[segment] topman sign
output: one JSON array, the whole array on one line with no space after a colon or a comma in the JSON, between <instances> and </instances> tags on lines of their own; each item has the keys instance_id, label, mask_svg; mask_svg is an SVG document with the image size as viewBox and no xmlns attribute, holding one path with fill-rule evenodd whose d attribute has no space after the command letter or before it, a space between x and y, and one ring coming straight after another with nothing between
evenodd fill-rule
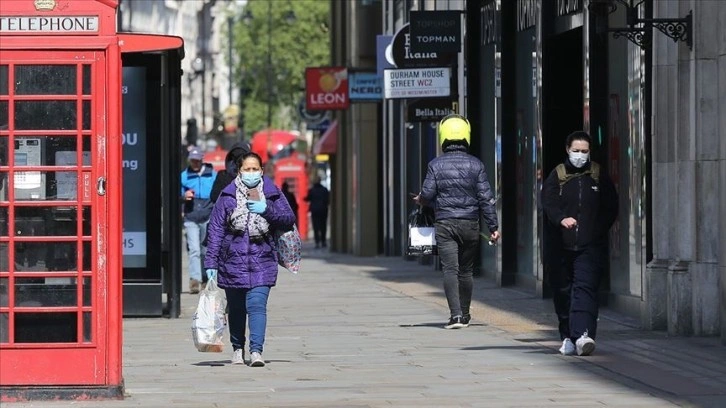
<instances>
[{"instance_id":1,"label":"topman sign","mask_svg":"<svg viewBox=\"0 0 726 408\"><path fill-rule=\"evenodd\" d=\"M431 52L454 53L461 51L462 40L461 39L461 11L410 11L410 28L411 50L415 52Z\"/></svg>"}]
</instances>

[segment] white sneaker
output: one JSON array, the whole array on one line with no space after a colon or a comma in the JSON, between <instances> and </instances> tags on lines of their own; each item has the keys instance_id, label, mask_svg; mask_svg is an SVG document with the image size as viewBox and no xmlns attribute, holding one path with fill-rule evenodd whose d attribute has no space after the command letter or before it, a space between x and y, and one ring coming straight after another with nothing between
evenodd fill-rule
<instances>
[{"instance_id":1,"label":"white sneaker","mask_svg":"<svg viewBox=\"0 0 726 408\"><path fill-rule=\"evenodd\" d=\"M261 367L265 366L265 362L263 358L262 357L261 353L257 352L252 352L250 356L250 366L253 367Z\"/></svg>"},{"instance_id":2,"label":"white sneaker","mask_svg":"<svg viewBox=\"0 0 726 408\"><path fill-rule=\"evenodd\" d=\"M568 355L573 355L577 352L575 346L569 338L567 338L563 340L562 345L559 350L559 352L563 355L570 356Z\"/></svg>"},{"instance_id":3,"label":"white sneaker","mask_svg":"<svg viewBox=\"0 0 726 408\"><path fill-rule=\"evenodd\" d=\"M576 344L576 348L578 356L587 356L591 354L595 349L595 341L589 337L587 331L581 336L581 337L577 339Z\"/></svg>"},{"instance_id":4,"label":"white sneaker","mask_svg":"<svg viewBox=\"0 0 726 408\"><path fill-rule=\"evenodd\" d=\"M232 360L231 358L231 364L236 365L240 364L244 364L244 352L242 349L238 349L233 352Z\"/></svg>"}]
</instances>

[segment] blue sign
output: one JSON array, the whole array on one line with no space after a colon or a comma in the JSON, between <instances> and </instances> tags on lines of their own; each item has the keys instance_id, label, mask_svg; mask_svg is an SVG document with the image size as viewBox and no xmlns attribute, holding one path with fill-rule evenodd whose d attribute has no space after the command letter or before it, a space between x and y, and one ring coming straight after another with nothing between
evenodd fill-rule
<instances>
[{"instance_id":1,"label":"blue sign","mask_svg":"<svg viewBox=\"0 0 726 408\"><path fill-rule=\"evenodd\" d=\"M352 102L370 101L375 102L380 101L383 97L383 79L374 72L361 72L349 71L348 75L349 95L349 100Z\"/></svg>"},{"instance_id":2,"label":"blue sign","mask_svg":"<svg viewBox=\"0 0 726 408\"><path fill-rule=\"evenodd\" d=\"M397 68L386 58L386 49L392 42L393 36L389 35L376 35L376 46L377 76L383 77L384 69L393 69Z\"/></svg>"}]
</instances>

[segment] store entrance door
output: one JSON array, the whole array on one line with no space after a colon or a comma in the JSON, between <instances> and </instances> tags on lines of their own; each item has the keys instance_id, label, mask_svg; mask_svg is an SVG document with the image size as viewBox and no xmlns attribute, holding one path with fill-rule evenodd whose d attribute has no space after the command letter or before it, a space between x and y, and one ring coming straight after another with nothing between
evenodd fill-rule
<instances>
[{"instance_id":1,"label":"store entrance door","mask_svg":"<svg viewBox=\"0 0 726 408\"><path fill-rule=\"evenodd\" d=\"M24 385L101 385L107 383L109 362L108 337L120 331L120 322L108 318L108 305L119 300L109 299L108 252L108 220L119 214L108 214L106 206L107 148L106 64L104 51L67 51L37 52L4 50L0 59L0 354L0 370L3 386Z\"/></svg>"}]
</instances>

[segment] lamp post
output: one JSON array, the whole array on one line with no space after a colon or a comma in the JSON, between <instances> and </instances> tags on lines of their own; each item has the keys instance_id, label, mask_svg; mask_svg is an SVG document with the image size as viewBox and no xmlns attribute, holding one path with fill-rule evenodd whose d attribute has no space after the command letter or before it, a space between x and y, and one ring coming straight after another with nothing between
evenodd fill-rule
<instances>
[{"instance_id":1,"label":"lamp post","mask_svg":"<svg viewBox=\"0 0 726 408\"><path fill-rule=\"evenodd\" d=\"M205 91L206 87L205 76L205 62L203 57L197 57L192 61L191 66L192 70L194 71L195 77L201 75L202 82L201 97L202 132L206 132L206 118Z\"/></svg>"},{"instance_id":2,"label":"lamp post","mask_svg":"<svg viewBox=\"0 0 726 408\"><path fill-rule=\"evenodd\" d=\"M267 42L266 67L267 107L267 117L266 121L267 129L267 140L266 145L268 161L271 157L270 153L272 141L271 135L272 125L272 112L273 90L272 50L272 45L271 41L273 20L272 15L272 0L267 0ZM296 18L294 11L290 8L285 14L284 18L288 24L292 24ZM249 24L253 18L253 14L248 9L242 17L245 23ZM288 1L288 7L292 6Z\"/></svg>"},{"instance_id":3,"label":"lamp post","mask_svg":"<svg viewBox=\"0 0 726 408\"><path fill-rule=\"evenodd\" d=\"M234 20L232 16L229 16L227 20L228 26L228 79L229 83L228 85L229 101L229 105L232 105L233 101L233 37L233 32Z\"/></svg>"}]
</instances>

